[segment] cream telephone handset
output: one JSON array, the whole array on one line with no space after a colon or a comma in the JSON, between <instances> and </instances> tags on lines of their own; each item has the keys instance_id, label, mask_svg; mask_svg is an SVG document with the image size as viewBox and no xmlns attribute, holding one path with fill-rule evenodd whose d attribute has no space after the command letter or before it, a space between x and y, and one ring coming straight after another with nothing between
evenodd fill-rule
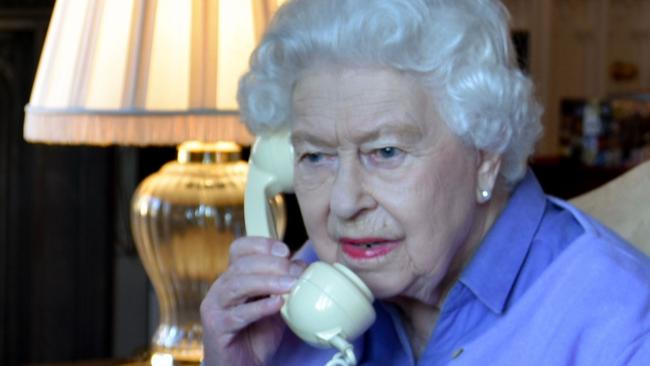
<instances>
[{"instance_id":1,"label":"cream telephone handset","mask_svg":"<svg viewBox=\"0 0 650 366\"><path fill-rule=\"evenodd\" d=\"M339 351L327 366L347 366L356 365L356 359L350 341L361 335L375 321L375 313L372 304L374 299L372 293L359 277L346 267L338 263L331 265L324 262L315 262L310 265L301 276L289 295L285 296L285 303L281 311L282 317L295 334L305 341L315 346L323 348L335 347ZM290 142L290 131L285 130L257 138L251 152L245 198L245 219L247 235L264 236L278 238L269 199L280 192L293 192L293 148Z\"/></svg>"},{"instance_id":2,"label":"cream telephone handset","mask_svg":"<svg viewBox=\"0 0 650 366\"><path fill-rule=\"evenodd\" d=\"M274 134L258 137L253 146L249 160L249 168L246 187L244 207L245 221L247 235L261 236L279 239L269 199L282 192L288 193L293 192L293 148L289 140L290 135L287 130Z\"/></svg>"}]
</instances>

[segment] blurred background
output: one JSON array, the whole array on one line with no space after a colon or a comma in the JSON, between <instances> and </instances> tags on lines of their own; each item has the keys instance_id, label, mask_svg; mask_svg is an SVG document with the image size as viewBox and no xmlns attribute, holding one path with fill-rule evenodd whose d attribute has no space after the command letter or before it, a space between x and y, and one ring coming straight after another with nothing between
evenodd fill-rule
<instances>
[{"instance_id":1,"label":"blurred background","mask_svg":"<svg viewBox=\"0 0 650 366\"><path fill-rule=\"evenodd\" d=\"M118 147L62 146L28 143L23 139L24 108L28 100L55 0L0 0L0 365L18 365L135 359L146 352L158 322L158 307L155 294L135 249L129 225L130 200L139 182L177 156L175 147ZM512 13L513 35L521 66L536 82L538 95L545 107L545 134L531 163L547 192L563 198L572 197L602 184L650 157L650 21L650 0L507 0L506 5ZM287 240L292 246L299 246L304 237L294 199L287 196L288 221Z\"/></svg>"}]
</instances>

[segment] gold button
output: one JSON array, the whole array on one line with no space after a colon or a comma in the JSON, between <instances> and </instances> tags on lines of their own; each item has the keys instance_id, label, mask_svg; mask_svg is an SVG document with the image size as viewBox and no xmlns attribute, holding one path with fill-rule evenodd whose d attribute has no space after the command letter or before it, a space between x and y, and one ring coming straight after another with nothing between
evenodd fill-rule
<instances>
[{"instance_id":1,"label":"gold button","mask_svg":"<svg viewBox=\"0 0 650 366\"><path fill-rule=\"evenodd\" d=\"M452 353L452 359L457 359L464 351L464 349L462 348L460 348L456 350Z\"/></svg>"}]
</instances>

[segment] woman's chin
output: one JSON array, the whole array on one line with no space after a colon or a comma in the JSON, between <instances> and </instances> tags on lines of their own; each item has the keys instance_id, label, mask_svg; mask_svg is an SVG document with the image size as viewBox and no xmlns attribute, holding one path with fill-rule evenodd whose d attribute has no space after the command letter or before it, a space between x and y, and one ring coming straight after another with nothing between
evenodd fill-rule
<instances>
[{"instance_id":1,"label":"woman's chin","mask_svg":"<svg viewBox=\"0 0 650 366\"><path fill-rule=\"evenodd\" d=\"M400 296L408 285L409 280L405 278L403 272L394 269L390 270L386 268L385 270L365 271L355 271L366 285L371 291L376 299L386 299L398 296Z\"/></svg>"},{"instance_id":2,"label":"woman's chin","mask_svg":"<svg viewBox=\"0 0 650 366\"><path fill-rule=\"evenodd\" d=\"M399 297L402 293L405 288L397 283L388 283L384 280L375 281L375 280L371 278L369 279L363 279L366 284L372 292L374 297L379 300L384 300Z\"/></svg>"}]
</instances>

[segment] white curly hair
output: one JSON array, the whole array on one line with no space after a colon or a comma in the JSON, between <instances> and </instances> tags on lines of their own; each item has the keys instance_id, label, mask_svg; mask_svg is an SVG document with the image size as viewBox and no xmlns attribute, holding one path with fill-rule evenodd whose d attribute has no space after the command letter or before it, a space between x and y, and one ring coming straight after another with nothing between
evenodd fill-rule
<instances>
[{"instance_id":1,"label":"white curly hair","mask_svg":"<svg viewBox=\"0 0 650 366\"><path fill-rule=\"evenodd\" d=\"M238 98L242 118L253 133L260 134L286 126L291 120L293 87L303 71L316 64L387 67L416 75L433 98L443 119L455 134L478 149L502 154L500 175L510 187L524 176L528 160L542 131L540 120L542 108L535 98L532 81L518 69L510 36L508 12L498 0L291 0L279 9L259 45L251 56L250 70L240 79Z\"/></svg>"}]
</instances>

